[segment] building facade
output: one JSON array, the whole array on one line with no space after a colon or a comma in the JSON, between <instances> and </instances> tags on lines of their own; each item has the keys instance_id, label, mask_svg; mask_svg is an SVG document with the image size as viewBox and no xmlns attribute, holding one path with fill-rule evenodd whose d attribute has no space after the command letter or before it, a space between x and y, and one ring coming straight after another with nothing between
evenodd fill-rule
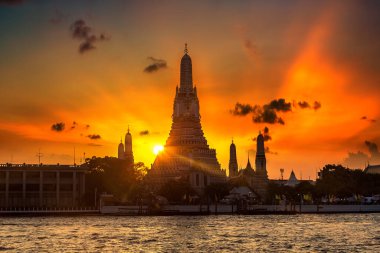
<instances>
[{"instance_id":1,"label":"building facade","mask_svg":"<svg viewBox=\"0 0 380 253\"><path fill-rule=\"evenodd\" d=\"M74 207L81 206L85 191L85 175L87 168L79 166L61 165L47 165L25 164L0 164L0 208L15 207L15 208L22 207L45 208Z\"/></svg>"},{"instance_id":2,"label":"building facade","mask_svg":"<svg viewBox=\"0 0 380 253\"><path fill-rule=\"evenodd\" d=\"M192 75L192 61L185 46L185 53L181 60L180 71L180 87L177 86L174 100L171 129L163 151L158 154L147 176L147 180L158 189L169 180L175 180L184 179L188 181L193 189L201 193L208 184L226 182L225 171L221 169L220 165L216 157L216 150L210 148L202 130L199 102L196 88L193 84Z\"/></svg>"},{"instance_id":3,"label":"building facade","mask_svg":"<svg viewBox=\"0 0 380 253\"><path fill-rule=\"evenodd\" d=\"M364 172L370 174L380 174L380 165L371 165L367 164L369 165L365 168Z\"/></svg>"}]
</instances>

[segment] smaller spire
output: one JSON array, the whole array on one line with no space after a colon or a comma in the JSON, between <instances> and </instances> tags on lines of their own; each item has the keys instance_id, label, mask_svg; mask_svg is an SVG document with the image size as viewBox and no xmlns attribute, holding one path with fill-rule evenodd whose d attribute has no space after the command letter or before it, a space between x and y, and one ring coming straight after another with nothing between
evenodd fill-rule
<instances>
[{"instance_id":1,"label":"smaller spire","mask_svg":"<svg viewBox=\"0 0 380 253\"><path fill-rule=\"evenodd\" d=\"M185 43L185 47L184 52L186 54L188 54L187 43Z\"/></svg>"},{"instance_id":2,"label":"smaller spire","mask_svg":"<svg viewBox=\"0 0 380 253\"><path fill-rule=\"evenodd\" d=\"M128 124L128 133L130 133L130 128Z\"/></svg>"}]
</instances>

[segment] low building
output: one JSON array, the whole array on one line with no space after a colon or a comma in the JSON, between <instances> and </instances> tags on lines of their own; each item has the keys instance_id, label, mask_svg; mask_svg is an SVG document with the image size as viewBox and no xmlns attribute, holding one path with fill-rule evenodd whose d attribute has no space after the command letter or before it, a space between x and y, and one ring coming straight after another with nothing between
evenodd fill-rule
<instances>
[{"instance_id":1,"label":"low building","mask_svg":"<svg viewBox=\"0 0 380 253\"><path fill-rule=\"evenodd\" d=\"M365 168L364 172L370 174L380 174L380 165L369 165Z\"/></svg>"},{"instance_id":2,"label":"low building","mask_svg":"<svg viewBox=\"0 0 380 253\"><path fill-rule=\"evenodd\" d=\"M14 164L0 164L0 208L7 208L11 207L17 208L21 207L40 208L46 208L75 207L81 205L85 191L85 174L88 168L81 166L62 165Z\"/></svg>"},{"instance_id":3,"label":"low building","mask_svg":"<svg viewBox=\"0 0 380 253\"><path fill-rule=\"evenodd\" d=\"M285 184L287 186L294 187L300 183L300 182L296 177L294 172L292 169L290 176L288 180Z\"/></svg>"},{"instance_id":4,"label":"low building","mask_svg":"<svg viewBox=\"0 0 380 253\"><path fill-rule=\"evenodd\" d=\"M281 185L292 187L294 187L301 183L306 182L311 183L309 184L315 185L316 181L310 180L311 179L306 180L302 179L298 179L295 174L293 170L291 172L288 180L284 179L276 180L270 180L270 182Z\"/></svg>"}]
</instances>

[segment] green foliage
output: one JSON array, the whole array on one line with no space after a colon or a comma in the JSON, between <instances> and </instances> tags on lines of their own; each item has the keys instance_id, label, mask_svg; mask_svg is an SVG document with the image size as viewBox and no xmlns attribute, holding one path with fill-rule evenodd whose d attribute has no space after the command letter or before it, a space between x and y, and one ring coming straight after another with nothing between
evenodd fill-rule
<instances>
[{"instance_id":1,"label":"green foliage","mask_svg":"<svg viewBox=\"0 0 380 253\"><path fill-rule=\"evenodd\" d=\"M212 200L216 201L220 200L225 196L229 194L229 185L226 183L215 183L208 185L205 189L205 195L209 197Z\"/></svg>"},{"instance_id":2,"label":"green foliage","mask_svg":"<svg viewBox=\"0 0 380 253\"><path fill-rule=\"evenodd\" d=\"M127 161L112 157L94 157L86 159L86 164L82 165L90 169L89 170L86 176L86 198L89 203L93 204L94 198L94 193L96 188L98 195L105 192L113 194L116 198L122 201L126 201L134 198L134 194L137 194L138 190L135 189L140 187L141 182L147 171L147 167L142 163L137 163L131 166Z\"/></svg>"},{"instance_id":3,"label":"green foliage","mask_svg":"<svg viewBox=\"0 0 380 253\"><path fill-rule=\"evenodd\" d=\"M371 195L380 193L380 175L369 174L365 173L361 170L351 170L340 165L327 165L320 171L320 179L318 179L316 185L317 191L321 193L321 195L330 196L328 197L334 196L340 198L349 197L353 195Z\"/></svg>"},{"instance_id":4,"label":"green foliage","mask_svg":"<svg viewBox=\"0 0 380 253\"><path fill-rule=\"evenodd\" d=\"M299 202L302 196L311 196L315 203L319 203L324 196L329 200L330 200L336 197L342 199L354 196L361 196L359 195L369 196L377 194L380 194L380 175L376 175L364 173L362 170L351 170L340 165L333 165L327 164L320 172L319 177L315 186L305 181L301 182L295 187L291 187L274 183L273 182L268 184L267 192L268 202L272 202L275 200L285 196L288 201L293 202Z\"/></svg>"},{"instance_id":5,"label":"green foliage","mask_svg":"<svg viewBox=\"0 0 380 253\"><path fill-rule=\"evenodd\" d=\"M161 188L159 191L159 195L161 195L165 197L169 202L182 203L186 203L189 198L190 195L192 195L196 194L194 190L191 187L187 179L182 179L180 180L170 180L165 183Z\"/></svg>"}]
</instances>

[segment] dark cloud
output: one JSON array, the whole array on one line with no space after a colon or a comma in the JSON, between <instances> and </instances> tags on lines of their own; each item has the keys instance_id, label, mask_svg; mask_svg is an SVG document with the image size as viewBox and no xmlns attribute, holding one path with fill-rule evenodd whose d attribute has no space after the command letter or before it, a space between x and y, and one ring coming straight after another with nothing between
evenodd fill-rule
<instances>
[{"instance_id":1,"label":"dark cloud","mask_svg":"<svg viewBox=\"0 0 380 253\"><path fill-rule=\"evenodd\" d=\"M104 146L102 144L90 143L88 143L88 146L99 147Z\"/></svg>"},{"instance_id":2,"label":"dark cloud","mask_svg":"<svg viewBox=\"0 0 380 253\"><path fill-rule=\"evenodd\" d=\"M267 127L265 127L263 133L264 141L268 141L272 139L272 138L269 133L269 128Z\"/></svg>"},{"instance_id":3,"label":"dark cloud","mask_svg":"<svg viewBox=\"0 0 380 253\"><path fill-rule=\"evenodd\" d=\"M258 54L257 46L256 45L253 41L249 39L245 39L244 42L244 48L248 51L250 55L254 56Z\"/></svg>"},{"instance_id":4,"label":"dark cloud","mask_svg":"<svg viewBox=\"0 0 380 253\"><path fill-rule=\"evenodd\" d=\"M144 72L149 73L155 72L161 69L167 68L167 62L165 60L161 59L157 59L153 57L148 57L148 60L152 61L151 62L151 64L146 67L145 66Z\"/></svg>"},{"instance_id":5,"label":"dark cloud","mask_svg":"<svg viewBox=\"0 0 380 253\"><path fill-rule=\"evenodd\" d=\"M361 151L356 152L349 152L347 157L344 160L344 164L351 168L364 168L368 163L373 164L379 164L380 162L380 152L379 152L377 144L373 142L369 141L365 141L364 143L368 150L370 155L365 154Z\"/></svg>"},{"instance_id":6,"label":"dark cloud","mask_svg":"<svg viewBox=\"0 0 380 253\"><path fill-rule=\"evenodd\" d=\"M283 119L277 115L277 114L276 110L272 109L269 107L264 106L263 108L258 108L255 110L254 110L252 119L254 123L263 123L276 124L276 123L284 125L285 123Z\"/></svg>"},{"instance_id":7,"label":"dark cloud","mask_svg":"<svg viewBox=\"0 0 380 253\"><path fill-rule=\"evenodd\" d=\"M144 131L140 131L139 135L142 136L149 135L149 131L147 130L142 130Z\"/></svg>"},{"instance_id":8,"label":"dark cloud","mask_svg":"<svg viewBox=\"0 0 380 253\"><path fill-rule=\"evenodd\" d=\"M360 120L366 120L372 123L376 123L376 119L370 119L366 116L364 116L360 118L362 119Z\"/></svg>"},{"instance_id":9,"label":"dark cloud","mask_svg":"<svg viewBox=\"0 0 380 253\"><path fill-rule=\"evenodd\" d=\"M247 104L236 103L235 107L234 109L230 111L233 115L240 116L244 116L252 112L253 112L253 107L251 105Z\"/></svg>"},{"instance_id":10,"label":"dark cloud","mask_svg":"<svg viewBox=\"0 0 380 253\"><path fill-rule=\"evenodd\" d=\"M79 47L79 51L80 53L84 53L85 52L96 48L93 43L93 41L87 40L83 42L82 42Z\"/></svg>"},{"instance_id":11,"label":"dark cloud","mask_svg":"<svg viewBox=\"0 0 380 253\"><path fill-rule=\"evenodd\" d=\"M282 98L275 100L273 100L269 103L262 106L256 105L244 104L237 102L234 109L230 111L233 115L240 116L245 116L252 113L252 120L254 123L285 124L283 119L276 114L279 112L286 112L291 111L291 106L292 106L290 102L287 102Z\"/></svg>"},{"instance_id":12,"label":"dark cloud","mask_svg":"<svg viewBox=\"0 0 380 253\"><path fill-rule=\"evenodd\" d=\"M322 105L321 104L320 102L316 101L315 101L313 105L313 109L316 110L320 109Z\"/></svg>"},{"instance_id":13,"label":"dark cloud","mask_svg":"<svg viewBox=\"0 0 380 253\"><path fill-rule=\"evenodd\" d=\"M344 159L343 164L353 169L363 168L370 159L370 157L366 154L360 151L356 152L358 153L353 152L349 152L347 157Z\"/></svg>"},{"instance_id":14,"label":"dark cloud","mask_svg":"<svg viewBox=\"0 0 380 253\"><path fill-rule=\"evenodd\" d=\"M86 136L89 137L87 138L94 140L102 139L101 138L101 136L97 134L91 134Z\"/></svg>"},{"instance_id":15,"label":"dark cloud","mask_svg":"<svg viewBox=\"0 0 380 253\"><path fill-rule=\"evenodd\" d=\"M280 117L279 117L277 113L280 112L287 112L291 111L292 106L290 102L286 102L285 99L281 98L273 100L269 103L262 106L262 107L257 105L253 107L253 116L252 118L253 122L258 123L280 124L284 125L285 124L284 120Z\"/></svg>"},{"instance_id":16,"label":"dark cloud","mask_svg":"<svg viewBox=\"0 0 380 253\"><path fill-rule=\"evenodd\" d=\"M305 101L300 101L299 103L298 101L298 106L303 109L308 108L310 108L311 107L309 103Z\"/></svg>"},{"instance_id":17,"label":"dark cloud","mask_svg":"<svg viewBox=\"0 0 380 253\"><path fill-rule=\"evenodd\" d=\"M278 113L284 113L292 111L292 107L300 106L302 109L307 108L313 108L315 111L321 107L321 103L316 101L314 103L312 107L308 102L304 101L297 102L293 100L293 104L290 102L286 102L285 98L279 98L281 99L276 99L267 104L262 105L256 105L244 104L237 102L234 109L229 112L236 116L245 116L252 113L252 121L255 123L283 124L284 126L285 122L282 117L279 116Z\"/></svg>"},{"instance_id":18,"label":"dark cloud","mask_svg":"<svg viewBox=\"0 0 380 253\"><path fill-rule=\"evenodd\" d=\"M369 141L365 141L365 145L366 145L371 155L372 156L376 156L380 155L377 144Z\"/></svg>"},{"instance_id":19,"label":"dark cloud","mask_svg":"<svg viewBox=\"0 0 380 253\"><path fill-rule=\"evenodd\" d=\"M281 98L280 99L274 100L273 100L268 104L263 106L265 107L263 108L268 107L266 108L271 109L277 111L286 112L291 111L291 104L290 102L286 102L285 99Z\"/></svg>"},{"instance_id":20,"label":"dark cloud","mask_svg":"<svg viewBox=\"0 0 380 253\"><path fill-rule=\"evenodd\" d=\"M269 133L269 128L265 126L262 133L264 140L264 141L268 141L273 139L272 138ZM251 139L254 141L258 140L257 139L257 137Z\"/></svg>"},{"instance_id":21,"label":"dark cloud","mask_svg":"<svg viewBox=\"0 0 380 253\"><path fill-rule=\"evenodd\" d=\"M57 123L56 123L51 126L51 129L52 131L61 132L65 129L65 123L61 122Z\"/></svg>"},{"instance_id":22,"label":"dark cloud","mask_svg":"<svg viewBox=\"0 0 380 253\"><path fill-rule=\"evenodd\" d=\"M78 125L79 124L75 121L74 120L70 128L71 130L75 129Z\"/></svg>"},{"instance_id":23,"label":"dark cloud","mask_svg":"<svg viewBox=\"0 0 380 253\"><path fill-rule=\"evenodd\" d=\"M22 0L0 0L0 5L16 5L24 3L24 1Z\"/></svg>"},{"instance_id":24,"label":"dark cloud","mask_svg":"<svg viewBox=\"0 0 380 253\"><path fill-rule=\"evenodd\" d=\"M104 34L103 33L97 36L92 33L92 28L88 26L84 20L80 19L78 20L77 20L70 26L70 30L73 38L80 40L81 40L81 42L79 46L79 52L82 53L92 50L96 48L95 45L96 42L110 39Z\"/></svg>"},{"instance_id":25,"label":"dark cloud","mask_svg":"<svg viewBox=\"0 0 380 253\"><path fill-rule=\"evenodd\" d=\"M278 155L278 152L275 152L271 151L269 147L267 147L269 146L265 147L265 153L269 154Z\"/></svg>"},{"instance_id":26,"label":"dark cloud","mask_svg":"<svg viewBox=\"0 0 380 253\"><path fill-rule=\"evenodd\" d=\"M379 152L377 144L373 142L365 140L367 141L364 142L366 146L367 147L370 154L370 158L369 162L372 164L380 164L380 152Z\"/></svg>"},{"instance_id":27,"label":"dark cloud","mask_svg":"<svg viewBox=\"0 0 380 253\"><path fill-rule=\"evenodd\" d=\"M317 101L313 101L315 102L311 105L309 102L305 101L300 101L296 104L302 109L312 109L317 110L321 108L321 103Z\"/></svg>"}]
</instances>

